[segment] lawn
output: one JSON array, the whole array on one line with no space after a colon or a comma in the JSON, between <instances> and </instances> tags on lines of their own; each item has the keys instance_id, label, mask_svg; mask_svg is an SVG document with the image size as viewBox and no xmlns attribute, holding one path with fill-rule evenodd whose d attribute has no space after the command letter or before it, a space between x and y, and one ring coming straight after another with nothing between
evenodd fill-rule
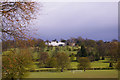
<instances>
[{"instance_id":1,"label":"lawn","mask_svg":"<svg viewBox=\"0 0 120 80\"><path fill-rule=\"evenodd\" d=\"M92 61L90 67L93 68L109 68L109 63L104 63L101 61L94 61L93 63ZM80 63L77 62L71 62L70 68L76 68L77 70L77 65ZM35 64L36 63L40 63L38 62L34 62L34 64L32 67L36 69L40 68L36 65ZM103 61L104 61L104 60L103 59Z\"/></svg>"},{"instance_id":2,"label":"lawn","mask_svg":"<svg viewBox=\"0 0 120 80\"><path fill-rule=\"evenodd\" d=\"M109 67L109 63L105 63L103 62L107 60L100 60L98 61L91 62L91 68L108 68Z\"/></svg>"},{"instance_id":3,"label":"lawn","mask_svg":"<svg viewBox=\"0 0 120 80\"><path fill-rule=\"evenodd\" d=\"M68 46L68 48L72 49L70 50L71 51L67 50L67 46L63 47L59 46L58 49L59 47L59 52L64 52L68 55L73 54L71 53L77 54L77 51L73 51L71 46ZM44 51L49 53L50 57L55 50L55 47L52 48L52 51L50 48L49 51L45 51L47 50L47 46ZM75 46L74 48L76 48Z\"/></svg>"},{"instance_id":4,"label":"lawn","mask_svg":"<svg viewBox=\"0 0 120 80\"><path fill-rule=\"evenodd\" d=\"M81 70L75 70L73 71L58 72L32 72L26 73L26 77L24 78L117 78L118 76L118 72L115 70L88 70L85 72Z\"/></svg>"},{"instance_id":5,"label":"lawn","mask_svg":"<svg viewBox=\"0 0 120 80\"><path fill-rule=\"evenodd\" d=\"M93 68L108 68L109 67L109 63L105 63L106 60L98 60L100 61L95 61L91 62L90 67ZM71 68L77 68L77 65L80 63L76 62L71 62Z\"/></svg>"}]
</instances>

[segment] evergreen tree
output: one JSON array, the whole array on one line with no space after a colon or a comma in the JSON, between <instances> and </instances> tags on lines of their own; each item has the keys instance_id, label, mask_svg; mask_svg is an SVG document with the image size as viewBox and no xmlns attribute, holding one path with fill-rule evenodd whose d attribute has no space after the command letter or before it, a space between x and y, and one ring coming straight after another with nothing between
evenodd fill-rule
<instances>
[{"instance_id":1,"label":"evergreen tree","mask_svg":"<svg viewBox=\"0 0 120 80\"><path fill-rule=\"evenodd\" d=\"M83 46L82 44L81 49L78 50L77 55L79 57L87 57L87 53L86 49L84 45Z\"/></svg>"},{"instance_id":2,"label":"evergreen tree","mask_svg":"<svg viewBox=\"0 0 120 80\"><path fill-rule=\"evenodd\" d=\"M84 45L81 46L81 50L82 56L80 57L87 57L87 53L86 49Z\"/></svg>"}]
</instances>

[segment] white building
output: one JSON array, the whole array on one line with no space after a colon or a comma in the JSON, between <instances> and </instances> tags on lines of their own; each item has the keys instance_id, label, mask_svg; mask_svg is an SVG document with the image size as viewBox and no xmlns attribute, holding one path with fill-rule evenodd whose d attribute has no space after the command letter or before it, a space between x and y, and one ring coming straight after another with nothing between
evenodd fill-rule
<instances>
[{"instance_id":1,"label":"white building","mask_svg":"<svg viewBox=\"0 0 120 80\"><path fill-rule=\"evenodd\" d=\"M65 46L65 43L63 42L52 41L48 43L45 43L50 46Z\"/></svg>"}]
</instances>

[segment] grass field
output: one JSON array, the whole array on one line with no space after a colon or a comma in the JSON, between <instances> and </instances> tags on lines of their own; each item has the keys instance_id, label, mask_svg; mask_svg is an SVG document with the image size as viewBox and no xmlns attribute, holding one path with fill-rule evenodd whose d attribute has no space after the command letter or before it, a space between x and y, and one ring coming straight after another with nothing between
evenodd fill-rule
<instances>
[{"instance_id":1,"label":"grass field","mask_svg":"<svg viewBox=\"0 0 120 80\"><path fill-rule=\"evenodd\" d=\"M77 71L72 71L58 72L31 72L27 73L25 78L118 78L118 72L115 70L87 70L86 72L79 70L75 70Z\"/></svg>"},{"instance_id":2,"label":"grass field","mask_svg":"<svg viewBox=\"0 0 120 80\"><path fill-rule=\"evenodd\" d=\"M108 68L109 67L109 63L104 63L108 61L107 58L106 60L102 60L96 61L91 62L91 63L90 67L93 68ZM78 62L71 62L71 68L77 68Z\"/></svg>"}]
</instances>

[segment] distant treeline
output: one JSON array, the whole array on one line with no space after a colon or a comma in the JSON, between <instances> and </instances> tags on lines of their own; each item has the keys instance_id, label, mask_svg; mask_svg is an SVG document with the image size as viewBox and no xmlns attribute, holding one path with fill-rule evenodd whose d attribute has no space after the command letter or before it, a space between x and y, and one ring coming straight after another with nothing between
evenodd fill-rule
<instances>
[{"instance_id":1,"label":"distant treeline","mask_svg":"<svg viewBox=\"0 0 120 80\"><path fill-rule=\"evenodd\" d=\"M104 56L110 56L115 59L117 59L118 55L118 40L115 40L115 39L111 41L107 42L102 41L104 40L99 40L95 41L97 40L88 39L84 39L81 37L77 37L79 38L71 38L67 40L61 39L61 43L62 42L66 43L66 46L70 46L75 47L73 46L77 47L81 47L81 49L77 48L78 49L73 49L74 51L78 51L77 54L77 56L81 57L85 57L87 56L91 57L92 60L92 57L96 57L95 61L96 60L100 60L99 59L102 55L102 59L104 59ZM51 42L48 40L45 41L41 39L32 38L34 39L30 39L22 40L24 39L19 40L21 39L10 40L2 41L2 50L5 51L6 51L11 48L21 48L22 45L22 48L25 47L37 47L44 48L48 45L44 44L47 42ZM70 44L74 43L75 44L74 46Z\"/></svg>"}]
</instances>

